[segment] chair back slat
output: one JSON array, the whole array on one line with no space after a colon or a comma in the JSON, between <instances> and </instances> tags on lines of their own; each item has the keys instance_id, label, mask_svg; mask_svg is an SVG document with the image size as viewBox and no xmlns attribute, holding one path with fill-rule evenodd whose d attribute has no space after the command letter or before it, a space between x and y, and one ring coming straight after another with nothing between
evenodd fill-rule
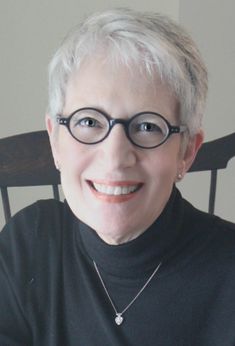
<instances>
[{"instance_id":1,"label":"chair back slat","mask_svg":"<svg viewBox=\"0 0 235 346\"><path fill-rule=\"evenodd\" d=\"M209 202L208 213L214 214L216 194L217 182L217 176L218 170L224 169L227 167L228 163L235 155L235 131L234 133L212 141L204 143L200 149L194 162L189 171L189 172L210 171L211 173L210 179Z\"/></svg>"},{"instance_id":2,"label":"chair back slat","mask_svg":"<svg viewBox=\"0 0 235 346\"><path fill-rule=\"evenodd\" d=\"M38 131L0 139L0 186L5 186L9 187L18 186L34 186L59 184L60 182L59 173L55 168L50 148L48 136L46 131Z\"/></svg>"},{"instance_id":3,"label":"chair back slat","mask_svg":"<svg viewBox=\"0 0 235 346\"><path fill-rule=\"evenodd\" d=\"M210 214L214 214L215 204L216 195L217 181L217 170L213 170L211 171L210 184L209 200L209 204L208 211Z\"/></svg>"},{"instance_id":4,"label":"chair back slat","mask_svg":"<svg viewBox=\"0 0 235 346\"><path fill-rule=\"evenodd\" d=\"M11 212L10 207L9 198L8 194L7 187L1 187L1 194L3 206L4 215L5 219L5 222L8 222L11 216Z\"/></svg>"},{"instance_id":5,"label":"chair back slat","mask_svg":"<svg viewBox=\"0 0 235 346\"><path fill-rule=\"evenodd\" d=\"M60 200L60 198L58 184L53 184L52 186L54 199L56 200Z\"/></svg>"},{"instance_id":6,"label":"chair back slat","mask_svg":"<svg viewBox=\"0 0 235 346\"><path fill-rule=\"evenodd\" d=\"M219 170L220 169L225 169L228 163L231 158L235 157L235 132L231 134L212 141L207 142L202 145L193 164L189 170L189 172L202 171L210 171L215 169Z\"/></svg>"}]
</instances>

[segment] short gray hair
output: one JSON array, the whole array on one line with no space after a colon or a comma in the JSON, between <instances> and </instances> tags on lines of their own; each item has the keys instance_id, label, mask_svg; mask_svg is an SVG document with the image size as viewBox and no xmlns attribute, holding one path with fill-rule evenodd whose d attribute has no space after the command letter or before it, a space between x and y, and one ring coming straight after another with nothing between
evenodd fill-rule
<instances>
[{"instance_id":1,"label":"short gray hair","mask_svg":"<svg viewBox=\"0 0 235 346\"><path fill-rule=\"evenodd\" d=\"M79 68L82 61L90 56L95 57L99 49L105 49L106 56L114 62L124 63L128 66L133 66L133 62L137 62L149 76L158 73L163 81L167 84L176 97L180 105L180 122L188 127L190 135L194 135L200 129L202 117L204 112L207 90L207 70L195 43L182 27L167 17L157 13L140 12L128 9L117 9L99 13L87 18L83 23L73 29L64 40L52 59L49 66L49 100L48 111L52 118L63 111L65 100L67 83L74 70Z\"/></svg>"}]
</instances>

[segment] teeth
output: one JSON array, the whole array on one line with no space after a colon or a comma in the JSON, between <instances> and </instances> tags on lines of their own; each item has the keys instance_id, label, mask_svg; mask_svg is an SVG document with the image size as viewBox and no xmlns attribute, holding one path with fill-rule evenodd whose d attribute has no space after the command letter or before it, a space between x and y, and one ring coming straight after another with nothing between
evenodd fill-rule
<instances>
[{"instance_id":1,"label":"teeth","mask_svg":"<svg viewBox=\"0 0 235 346\"><path fill-rule=\"evenodd\" d=\"M135 191L138 187L138 185L126 186L115 186L105 185L101 184L93 183L93 185L98 192L109 195L123 195L128 194Z\"/></svg>"}]
</instances>

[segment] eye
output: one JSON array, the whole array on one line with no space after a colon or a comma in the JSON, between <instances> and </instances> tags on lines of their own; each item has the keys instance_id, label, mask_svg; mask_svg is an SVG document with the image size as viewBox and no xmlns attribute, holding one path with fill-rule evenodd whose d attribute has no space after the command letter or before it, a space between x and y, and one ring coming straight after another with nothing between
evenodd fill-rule
<instances>
[{"instance_id":1,"label":"eye","mask_svg":"<svg viewBox=\"0 0 235 346\"><path fill-rule=\"evenodd\" d=\"M137 131L150 132L161 132L162 134L162 129L156 124L149 122L142 122L144 123L137 124L136 129Z\"/></svg>"},{"instance_id":2,"label":"eye","mask_svg":"<svg viewBox=\"0 0 235 346\"><path fill-rule=\"evenodd\" d=\"M90 117L86 117L86 118L79 119L75 124L75 126L90 127L90 128L93 127L102 127L100 126L101 124L95 119Z\"/></svg>"}]
</instances>

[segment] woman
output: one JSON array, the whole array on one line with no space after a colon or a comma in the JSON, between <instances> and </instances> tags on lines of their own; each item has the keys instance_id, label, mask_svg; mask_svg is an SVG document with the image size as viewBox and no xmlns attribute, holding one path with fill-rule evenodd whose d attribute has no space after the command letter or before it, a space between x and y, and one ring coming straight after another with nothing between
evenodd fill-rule
<instances>
[{"instance_id":1,"label":"woman","mask_svg":"<svg viewBox=\"0 0 235 346\"><path fill-rule=\"evenodd\" d=\"M17 214L0 235L1 290L0 301L0 345L72 345L174 345L231 346L235 344L235 309L234 300L235 238L234 225L197 210L182 198L175 185L188 170L203 140L201 125L207 89L207 73L199 53L191 39L179 26L163 16L126 10L115 10L93 16L69 34L53 58L50 66L49 105L46 122L56 167L60 172L66 203L51 200L38 202Z\"/></svg>"}]
</instances>

